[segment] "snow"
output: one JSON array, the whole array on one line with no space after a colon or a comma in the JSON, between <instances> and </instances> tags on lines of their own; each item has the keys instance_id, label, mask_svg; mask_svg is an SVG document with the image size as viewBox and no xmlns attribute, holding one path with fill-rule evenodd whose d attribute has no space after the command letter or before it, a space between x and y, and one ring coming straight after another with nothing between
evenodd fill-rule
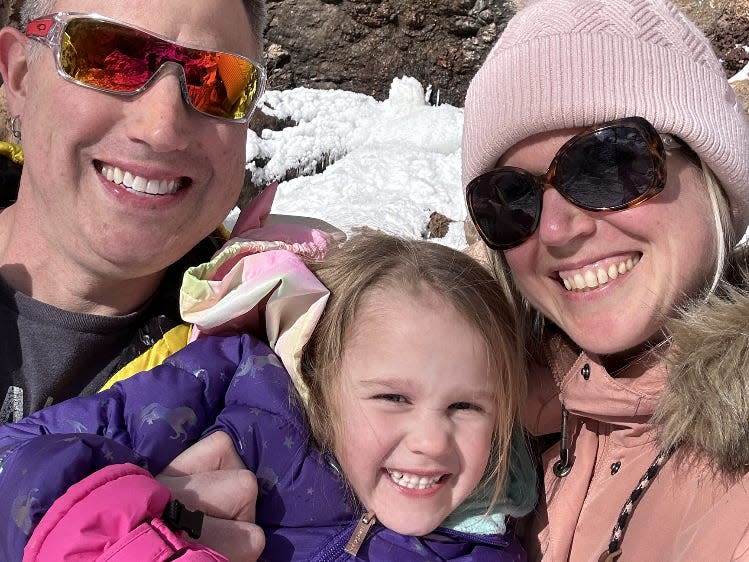
<instances>
[{"instance_id":1,"label":"snow","mask_svg":"<svg viewBox=\"0 0 749 562\"><path fill-rule=\"evenodd\" d=\"M387 100L380 102L366 95L334 90L316 90L305 88L266 92L260 111L283 120L291 120L291 124L280 131L264 130L261 137L251 131L247 143L248 168L256 185L264 185L283 178L288 170L299 170L302 176L280 183L273 207L273 213L308 216L323 219L350 234L358 227L365 226L408 237L424 237L431 213L436 211L453 220L445 238L434 240L459 249L467 246L462 223L467 216L460 178L461 140L463 110L450 105L430 106L427 101L429 94L416 79L406 77L393 80ZM267 163L261 168L252 163L256 157ZM321 173L314 173L322 164L327 165Z\"/></svg>"}]
</instances>

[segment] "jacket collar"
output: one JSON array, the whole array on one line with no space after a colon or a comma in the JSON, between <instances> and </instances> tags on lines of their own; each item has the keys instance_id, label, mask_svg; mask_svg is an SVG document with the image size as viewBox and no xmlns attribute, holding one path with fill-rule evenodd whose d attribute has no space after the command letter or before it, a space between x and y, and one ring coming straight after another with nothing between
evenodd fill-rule
<instances>
[{"instance_id":1,"label":"jacket collar","mask_svg":"<svg viewBox=\"0 0 749 562\"><path fill-rule=\"evenodd\" d=\"M547 337L544 352L552 375L558 388L561 402L570 413L605 423L616 425L625 430L617 433L618 437L627 443L634 439L639 441L640 436L652 429L648 421L655 411L666 385L666 370L662 362L647 366L633 365L612 377L603 365L599 356L582 352L569 338L557 331L551 331Z\"/></svg>"}]
</instances>

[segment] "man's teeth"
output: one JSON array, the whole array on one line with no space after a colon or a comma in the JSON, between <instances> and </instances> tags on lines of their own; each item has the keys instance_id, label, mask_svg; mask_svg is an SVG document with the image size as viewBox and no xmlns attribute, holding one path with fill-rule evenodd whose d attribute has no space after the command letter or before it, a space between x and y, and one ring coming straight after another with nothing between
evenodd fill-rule
<instances>
[{"instance_id":1,"label":"man's teeth","mask_svg":"<svg viewBox=\"0 0 749 562\"><path fill-rule=\"evenodd\" d=\"M148 179L135 175L128 171L123 170L115 166L102 165L101 173L110 181L116 184L124 186L138 192L156 195L173 194L180 188L180 182L176 179L164 180Z\"/></svg>"},{"instance_id":2,"label":"man's teeth","mask_svg":"<svg viewBox=\"0 0 749 562\"><path fill-rule=\"evenodd\" d=\"M601 267L585 270L566 277L562 278L565 287L568 291L593 289L605 284L623 274L631 270L639 261L640 257L636 256L618 263L614 263L605 268Z\"/></svg>"},{"instance_id":3,"label":"man's teeth","mask_svg":"<svg viewBox=\"0 0 749 562\"><path fill-rule=\"evenodd\" d=\"M437 483L442 477L442 475L438 476L430 477L421 476L413 474L404 473L394 470L387 470L392 480L397 484L404 487L412 489L425 489L430 487Z\"/></svg>"}]
</instances>

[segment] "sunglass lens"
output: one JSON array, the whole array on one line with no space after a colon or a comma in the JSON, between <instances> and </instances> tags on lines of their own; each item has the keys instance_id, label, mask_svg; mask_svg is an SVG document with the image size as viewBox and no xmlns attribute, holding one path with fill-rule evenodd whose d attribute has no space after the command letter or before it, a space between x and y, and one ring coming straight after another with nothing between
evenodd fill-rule
<instances>
[{"instance_id":1,"label":"sunglass lens","mask_svg":"<svg viewBox=\"0 0 749 562\"><path fill-rule=\"evenodd\" d=\"M633 126L622 125L609 127L580 137L559 156L554 182L556 188L577 205L587 210L617 210L626 208L650 190L656 180L656 162L652 153L649 141L641 130Z\"/></svg>"},{"instance_id":2,"label":"sunglass lens","mask_svg":"<svg viewBox=\"0 0 749 562\"><path fill-rule=\"evenodd\" d=\"M111 22L79 18L68 21L61 42L61 65L64 71L75 80L97 89L118 93L132 93L143 87L165 62L173 62L181 65L184 70L187 93L190 102L195 109L208 114L234 120L244 119L250 112L259 94L261 79L260 70L249 60L233 54L184 47L129 27Z\"/></svg>"},{"instance_id":3,"label":"sunglass lens","mask_svg":"<svg viewBox=\"0 0 749 562\"><path fill-rule=\"evenodd\" d=\"M467 188L468 205L473 220L481 236L488 245L497 249L506 249L518 244L530 236L535 229L539 218L541 191L532 175L519 171L499 169L486 173L472 181Z\"/></svg>"},{"instance_id":4,"label":"sunglass lens","mask_svg":"<svg viewBox=\"0 0 749 562\"><path fill-rule=\"evenodd\" d=\"M152 47L152 37L136 30L110 22L98 21L85 18L72 19L67 25L61 40L60 56L62 69L75 80L99 89L115 92L133 92L145 84L155 71L148 54Z\"/></svg>"},{"instance_id":5,"label":"sunglass lens","mask_svg":"<svg viewBox=\"0 0 749 562\"><path fill-rule=\"evenodd\" d=\"M203 52L187 49L194 57L183 63L189 98L195 108L206 113L232 119L241 119L249 113L257 97L261 79L258 70L249 60L226 53L216 52Z\"/></svg>"}]
</instances>

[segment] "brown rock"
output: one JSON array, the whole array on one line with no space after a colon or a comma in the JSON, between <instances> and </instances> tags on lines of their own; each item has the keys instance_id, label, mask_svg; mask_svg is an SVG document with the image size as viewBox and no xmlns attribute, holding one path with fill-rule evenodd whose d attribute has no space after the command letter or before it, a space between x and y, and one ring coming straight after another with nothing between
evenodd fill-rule
<instances>
[{"instance_id":1,"label":"brown rock","mask_svg":"<svg viewBox=\"0 0 749 562\"><path fill-rule=\"evenodd\" d=\"M749 80L744 80L732 83L732 85L744 107L749 111Z\"/></svg>"},{"instance_id":2,"label":"brown rock","mask_svg":"<svg viewBox=\"0 0 749 562\"><path fill-rule=\"evenodd\" d=\"M16 142L10 130L10 115L9 115L5 99L4 87L0 86L0 140L8 142Z\"/></svg>"},{"instance_id":3,"label":"brown rock","mask_svg":"<svg viewBox=\"0 0 749 562\"><path fill-rule=\"evenodd\" d=\"M9 23L18 27L20 6L21 4L21 0L0 0L0 24L5 25Z\"/></svg>"},{"instance_id":4,"label":"brown rock","mask_svg":"<svg viewBox=\"0 0 749 562\"><path fill-rule=\"evenodd\" d=\"M464 233L468 244L471 245L475 243L481 241L475 226L471 219L469 218L464 221Z\"/></svg>"},{"instance_id":5,"label":"brown rock","mask_svg":"<svg viewBox=\"0 0 749 562\"><path fill-rule=\"evenodd\" d=\"M463 251L484 265L488 267L489 265L488 251L486 246L480 241L471 243L470 245Z\"/></svg>"},{"instance_id":6,"label":"brown rock","mask_svg":"<svg viewBox=\"0 0 749 562\"><path fill-rule=\"evenodd\" d=\"M447 217L437 212L433 212L430 217L427 227L428 238L444 238L448 231L450 223L453 221Z\"/></svg>"},{"instance_id":7,"label":"brown rock","mask_svg":"<svg viewBox=\"0 0 749 562\"><path fill-rule=\"evenodd\" d=\"M749 55L743 47L749 45L749 0L676 0L676 4L702 29L711 40L726 69L726 74L729 78L749 63Z\"/></svg>"},{"instance_id":8,"label":"brown rock","mask_svg":"<svg viewBox=\"0 0 749 562\"><path fill-rule=\"evenodd\" d=\"M268 43L280 46L291 56L283 66L270 69L270 88L279 89L303 86L343 89L368 94L382 100L386 97L393 78L408 75L418 79L426 86L431 84L434 100L461 106L469 81L514 10L512 1L486 2L482 0L410 0L406 2L375 0L344 0L322 3L317 0L278 0L269 4L270 18L266 34Z\"/></svg>"}]
</instances>

